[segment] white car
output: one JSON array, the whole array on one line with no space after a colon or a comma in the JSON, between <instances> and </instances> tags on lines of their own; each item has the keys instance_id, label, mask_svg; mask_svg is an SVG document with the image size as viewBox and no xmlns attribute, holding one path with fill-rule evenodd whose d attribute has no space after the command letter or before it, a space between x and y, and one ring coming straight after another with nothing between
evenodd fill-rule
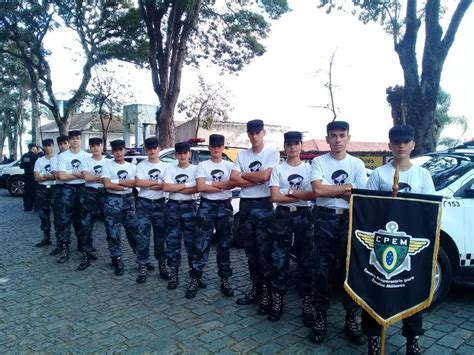
<instances>
[{"instance_id":1,"label":"white car","mask_svg":"<svg viewBox=\"0 0 474 355\"><path fill-rule=\"evenodd\" d=\"M432 176L437 194L443 196L442 207L442 217L439 253L434 302L438 301L446 295L453 280L474 280L474 142L470 142L452 149L425 154L412 159L413 163L429 170Z\"/></svg>"}]
</instances>

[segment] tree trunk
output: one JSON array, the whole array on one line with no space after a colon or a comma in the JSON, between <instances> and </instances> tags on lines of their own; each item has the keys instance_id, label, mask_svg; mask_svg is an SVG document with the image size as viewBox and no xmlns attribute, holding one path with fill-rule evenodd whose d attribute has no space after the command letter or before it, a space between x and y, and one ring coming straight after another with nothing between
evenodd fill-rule
<instances>
[{"instance_id":1,"label":"tree trunk","mask_svg":"<svg viewBox=\"0 0 474 355\"><path fill-rule=\"evenodd\" d=\"M175 140L175 135L174 112L174 107L168 107L162 106L160 110L158 110L157 115L157 124L159 128L159 135L158 135L161 148L169 148L174 146Z\"/></svg>"},{"instance_id":2,"label":"tree trunk","mask_svg":"<svg viewBox=\"0 0 474 355\"><path fill-rule=\"evenodd\" d=\"M40 144L43 138L40 130L41 120L41 113L39 103L39 99L35 90L32 90L31 96L30 97L32 108L32 142L37 143L35 144Z\"/></svg>"}]
</instances>

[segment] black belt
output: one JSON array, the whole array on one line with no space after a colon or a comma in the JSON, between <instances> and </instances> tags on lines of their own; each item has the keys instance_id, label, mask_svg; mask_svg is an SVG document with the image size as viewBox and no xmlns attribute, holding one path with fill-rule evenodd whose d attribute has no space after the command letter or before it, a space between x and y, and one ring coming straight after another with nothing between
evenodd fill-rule
<instances>
[{"instance_id":1,"label":"black belt","mask_svg":"<svg viewBox=\"0 0 474 355\"><path fill-rule=\"evenodd\" d=\"M200 197L201 201L210 202L208 203L224 204L229 203L231 199L218 200L214 200L208 199L204 197Z\"/></svg>"},{"instance_id":2,"label":"black belt","mask_svg":"<svg viewBox=\"0 0 474 355\"><path fill-rule=\"evenodd\" d=\"M115 193L107 192L107 195L117 197L128 197L132 195L132 192L128 192L124 194Z\"/></svg>"},{"instance_id":3,"label":"black belt","mask_svg":"<svg viewBox=\"0 0 474 355\"><path fill-rule=\"evenodd\" d=\"M184 204L188 204L195 203L195 200L176 200L170 199L169 198L168 203L174 203L179 205Z\"/></svg>"},{"instance_id":4,"label":"black belt","mask_svg":"<svg viewBox=\"0 0 474 355\"><path fill-rule=\"evenodd\" d=\"M87 189L95 191L102 191L106 188L102 187L98 187L98 188L90 186L86 186L86 190Z\"/></svg>"},{"instance_id":5,"label":"black belt","mask_svg":"<svg viewBox=\"0 0 474 355\"><path fill-rule=\"evenodd\" d=\"M139 199L149 202L153 203L154 202L164 202L165 200L164 196L163 198L155 199L151 199L143 197L138 196L138 200Z\"/></svg>"},{"instance_id":6,"label":"black belt","mask_svg":"<svg viewBox=\"0 0 474 355\"><path fill-rule=\"evenodd\" d=\"M283 206L279 205L275 208L280 209L281 209L285 211L294 212L298 212L306 210L309 210L309 207L307 206Z\"/></svg>"},{"instance_id":7,"label":"black belt","mask_svg":"<svg viewBox=\"0 0 474 355\"><path fill-rule=\"evenodd\" d=\"M317 210L325 213L337 215L344 215L349 213L348 209L342 208L329 208L325 207L317 206Z\"/></svg>"},{"instance_id":8,"label":"black belt","mask_svg":"<svg viewBox=\"0 0 474 355\"><path fill-rule=\"evenodd\" d=\"M65 187L81 187L85 186L85 183L73 184L68 184L66 183L62 185Z\"/></svg>"},{"instance_id":9,"label":"black belt","mask_svg":"<svg viewBox=\"0 0 474 355\"><path fill-rule=\"evenodd\" d=\"M37 187L37 189L47 189L52 187L54 185L46 185L38 184Z\"/></svg>"},{"instance_id":10,"label":"black belt","mask_svg":"<svg viewBox=\"0 0 474 355\"><path fill-rule=\"evenodd\" d=\"M266 197L252 198L242 198L239 200L250 201L256 201L261 200L270 199L270 196Z\"/></svg>"}]
</instances>

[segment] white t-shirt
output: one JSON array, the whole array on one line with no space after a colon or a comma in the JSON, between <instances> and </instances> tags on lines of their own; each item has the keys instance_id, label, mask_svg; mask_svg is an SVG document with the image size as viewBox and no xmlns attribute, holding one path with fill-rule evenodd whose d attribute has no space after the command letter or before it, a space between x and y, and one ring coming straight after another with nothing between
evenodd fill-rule
<instances>
[{"instance_id":1,"label":"white t-shirt","mask_svg":"<svg viewBox=\"0 0 474 355\"><path fill-rule=\"evenodd\" d=\"M69 150L64 152L59 155L58 167L58 171L62 171L71 174L74 172L82 172L84 162L90 155L82 150L77 153L74 153ZM84 179L73 179L75 180L64 181L65 184L80 184L85 182Z\"/></svg>"},{"instance_id":2,"label":"white t-shirt","mask_svg":"<svg viewBox=\"0 0 474 355\"><path fill-rule=\"evenodd\" d=\"M34 172L37 172L41 174L52 174L51 161L51 160L46 158L46 156L44 156L36 160L34 167ZM54 184L55 180L48 180L46 181L38 182L38 184L46 186L50 186ZM51 159L55 157L53 155L53 157Z\"/></svg>"},{"instance_id":3,"label":"white t-shirt","mask_svg":"<svg viewBox=\"0 0 474 355\"><path fill-rule=\"evenodd\" d=\"M87 171L89 174L97 176L102 176L102 173L107 160L104 156L100 160L96 160L91 157L87 158L84 162L82 169L82 171ZM86 182L86 186L91 187L98 189L103 187L103 184L99 182Z\"/></svg>"},{"instance_id":4,"label":"white t-shirt","mask_svg":"<svg viewBox=\"0 0 474 355\"><path fill-rule=\"evenodd\" d=\"M219 163L215 163L209 159L198 164L196 174L196 178L204 178L205 182L220 181L229 181L231 172L234 166L234 164L228 161L223 160ZM212 200L224 200L232 198L232 190L221 190L220 192L216 192L212 193L201 192L201 196L207 199Z\"/></svg>"},{"instance_id":5,"label":"white t-shirt","mask_svg":"<svg viewBox=\"0 0 474 355\"><path fill-rule=\"evenodd\" d=\"M352 187L361 189L366 187L367 177L365 170L365 166L362 160L351 155L347 154L345 158L341 160L337 160L332 157L329 152L313 159L311 165L311 181L320 180L323 184L332 186L346 184L352 184ZM331 197L333 198L317 197L316 202L317 206L332 208L348 208L349 206L348 201L341 198Z\"/></svg>"},{"instance_id":6,"label":"white t-shirt","mask_svg":"<svg viewBox=\"0 0 474 355\"><path fill-rule=\"evenodd\" d=\"M164 177L164 183L181 184L190 183L195 182L196 177L196 173L197 167L194 165L190 165L184 169L181 168L177 165L172 164L165 170ZM183 201L188 200L192 200L197 198L196 194L184 194L177 192L169 192L169 199Z\"/></svg>"},{"instance_id":7,"label":"white t-shirt","mask_svg":"<svg viewBox=\"0 0 474 355\"><path fill-rule=\"evenodd\" d=\"M399 192L404 192L424 194L434 194L435 190L432 178L429 172L424 168L414 165L405 171L400 171L399 176ZM390 162L374 170L368 180L366 188L371 190L388 191L392 191L393 185L393 178L395 173L395 169L391 162Z\"/></svg>"},{"instance_id":8,"label":"white t-shirt","mask_svg":"<svg viewBox=\"0 0 474 355\"><path fill-rule=\"evenodd\" d=\"M146 180L151 180L159 182L163 182L164 173L170 164L161 161L158 163L151 163L147 158L137 165L137 170L136 175L139 179ZM147 188L141 187L138 196L141 197L154 200L164 198L166 194L161 190L154 190Z\"/></svg>"},{"instance_id":9,"label":"white t-shirt","mask_svg":"<svg viewBox=\"0 0 474 355\"><path fill-rule=\"evenodd\" d=\"M120 164L116 163L115 160L109 160L104 164L102 172L102 178L109 178L112 182L117 184L122 180L134 180L136 175L136 165L125 161L124 163ZM124 191L120 191L108 189L107 192L115 194L126 194L131 193L132 189L128 187L128 189Z\"/></svg>"},{"instance_id":10,"label":"white t-shirt","mask_svg":"<svg viewBox=\"0 0 474 355\"><path fill-rule=\"evenodd\" d=\"M285 161L273 168L270 181L270 186L276 186L282 189L292 188L292 190L311 191L312 189L310 179L311 168L309 164L302 162L297 166L291 166ZM310 206L310 201L300 200L292 203L277 203L277 205L286 206Z\"/></svg>"},{"instance_id":11,"label":"white t-shirt","mask_svg":"<svg viewBox=\"0 0 474 355\"><path fill-rule=\"evenodd\" d=\"M58 153L52 157L50 163L52 172L58 172L59 157L61 153ZM60 185L64 184L64 181L57 179L54 182L55 185Z\"/></svg>"},{"instance_id":12,"label":"white t-shirt","mask_svg":"<svg viewBox=\"0 0 474 355\"><path fill-rule=\"evenodd\" d=\"M240 152L234 165L233 170L240 172L251 172L262 171L268 168L273 168L279 164L279 152L269 148L264 148L259 154L255 154L251 148ZM269 197L270 195L269 183L268 181L263 184L253 186L244 188L241 189L240 198L254 198Z\"/></svg>"}]
</instances>

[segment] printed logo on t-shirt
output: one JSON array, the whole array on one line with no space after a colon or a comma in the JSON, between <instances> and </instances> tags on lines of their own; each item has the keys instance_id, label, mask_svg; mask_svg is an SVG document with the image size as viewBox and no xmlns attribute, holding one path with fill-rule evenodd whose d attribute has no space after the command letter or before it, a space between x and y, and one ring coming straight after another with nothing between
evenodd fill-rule
<instances>
[{"instance_id":1,"label":"printed logo on t-shirt","mask_svg":"<svg viewBox=\"0 0 474 355\"><path fill-rule=\"evenodd\" d=\"M175 179L176 183L181 184L187 183L186 182L189 176L184 174L180 174L176 176L175 175Z\"/></svg>"},{"instance_id":2,"label":"printed logo on t-shirt","mask_svg":"<svg viewBox=\"0 0 474 355\"><path fill-rule=\"evenodd\" d=\"M82 167L81 161L77 160L78 159L73 159L71 162L72 170L75 172L80 172L81 170L81 165Z\"/></svg>"},{"instance_id":3,"label":"printed logo on t-shirt","mask_svg":"<svg viewBox=\"0 0 474 355\"><path fill-rule=\"evenodd\" d=\"M94 172L96 176L101 176L102 172L102 165L95 165L93 168Z\"/></svg>"},{"instance_id":4,"label":"printed logo on t-shirt","mask_svg":"<svg viewBox=\"0 0 474 355\"><path fill-rule=\"evenodd\" d=\"M158 178L161 172L159 169L151 169L148 173L150 180L154 180L154 181L158 180Z\"/></svg>"},{"instance_id":5,"label":"printed logo on t-shirt","mask_svg":"<svg viewBox=\"0 0 474 355\"><path fill-rule=\"evenodd\" d=\"M291 189L295 190L299 190L302 182L303 182L303 177L298 174L293 174L288 177L288 181Z\"/></svg>"},{"instance_id":6,"label":"printed logo on t-shirt","mask_svg":"<svg viewBox=\"0 0 474 355\"><path fill-rule=\"evenodd\" d=\"M262 163L259 161L255 161L253 162L249 165L249 167L250 171L252 172L256 172L260 171L261 166L262 168Z\"/></svg>"},{"instance_id":7,"label":"printed logo on t-shirt","mask_svg":"<svg viewBox=\"0 0 474 355\"><path fill-rule=\"evenodd\" d=\"M331 179L333 180L334 185L343 185L348 177L348 173L346 171L342 170L337 170L331 175Z\"/></svg>"},{"instance_id":8,"label":"printed logo on t-shirt","mask_svg":"<svg viewBox=\"0 0 474 355\"><path fill-rule=\"evenodd\" d=\"M411 191L411 187L410 185L406 183L400 182L399 185L399 192L409 192Z\"/></svg>"},{"instance_id":9,"label":"printed logo on t-shirt","mask_svg":"<svg viewBox=\"0 0 474 355\"><path fill-rule=\"evenodd\" d=\"M212 180L215 181L221 181L223 177L224 173L223 171L219 169L216 169L211 171Z\"/></svg>"},{"instance_id":10,"label":"printed logo on t-shirt","mask_svg":"<svg viewBox=\"0 0 474 355\"><path fill-rule=\"evenodd\" d=\"M45 169L46 172L49 173L51 172L51 165L49 164L47 164L44 169Z\"/></svg>"},{"instance_id":11,"label":"printed logo on t-shirt","mask_svg":"<svg viewBox=\"0 0 474 355\"><path fill-rule=\"evenodd\" d=\"M121 180L126 180L127 176L128 176L128 172L125 170L119 170L117 173L117 175L120 181Z\"/></svg>"}]
</instances>

